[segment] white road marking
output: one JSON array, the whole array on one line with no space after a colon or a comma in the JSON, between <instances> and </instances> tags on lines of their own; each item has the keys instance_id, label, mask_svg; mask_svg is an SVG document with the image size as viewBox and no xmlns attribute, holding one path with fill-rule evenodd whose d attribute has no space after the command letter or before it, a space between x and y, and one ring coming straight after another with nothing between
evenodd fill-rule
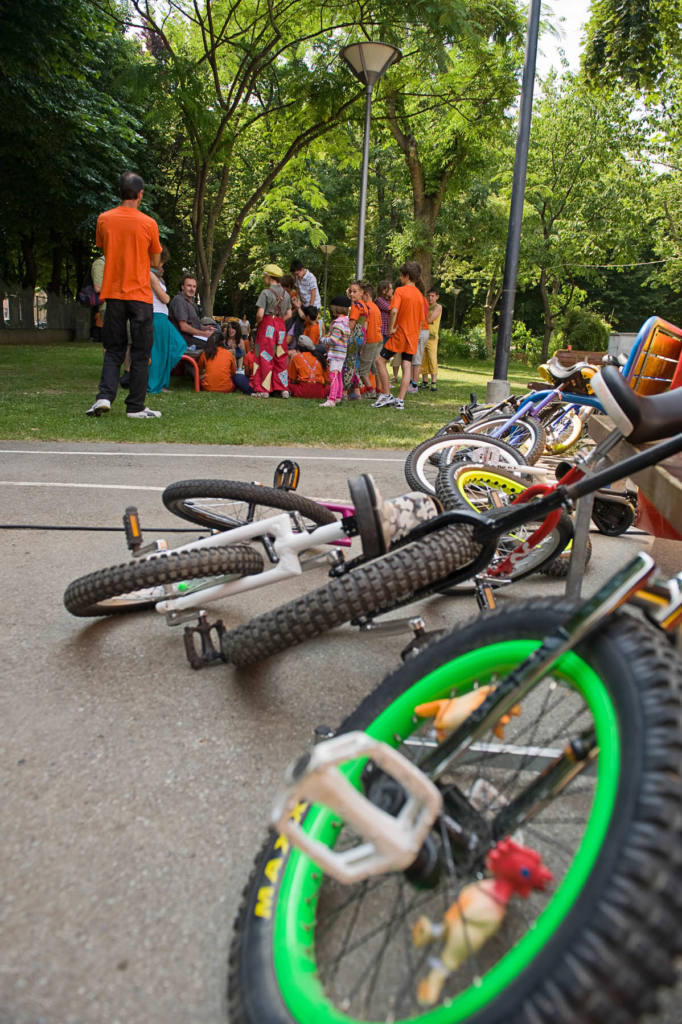
<instances>
[{"instance_id":1,"label":"white road marking","mask_svg":"<svg viewBox=\"0 0 682 1024\"><path fill-rule=\"evenodd\" d=\"M35 487L51 487L74 488L126 490L145 491L161 492L166 489L163 487L145 486L132 484L126 485L121 485L86 483L71 483L44 481L0 481L0 486Z\"/></svg>"},{"instance_id":2,"label":"white road marking","mask_svg":"<svg viewBox=\"0 0 682 1024\"><path fill-rule=\"evenodd\" d=\"M285 457L278 454L261 455L255 454L241 455L237 453L210 453L184 452L171 453L126 451L104 452L76 451L58 451L6 450L0 449L0 455L25 455L42 456L53 455L82 457L87 456L96 457L155 458L222 458L235 458L247 460L269 460ZM301 455L297 453L294 457L296 461L338 461L402 463L404 458L373 457L367 456L361 457L353 455L340 456L314 455Z\"/></svg>"}]
</instances>

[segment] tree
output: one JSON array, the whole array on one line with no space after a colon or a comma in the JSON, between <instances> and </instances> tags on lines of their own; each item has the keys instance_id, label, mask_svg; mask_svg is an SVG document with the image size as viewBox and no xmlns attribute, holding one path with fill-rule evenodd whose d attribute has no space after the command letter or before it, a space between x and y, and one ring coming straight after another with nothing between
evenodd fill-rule
<instances>
[{"instance_id":1,"label":"tree","mask_svg":"<svg viewBox=\"0 0 682 1024\"><path fill-rule=\"evenodd\" d=\"M520 64L520 23L515 4L506 2L495 5L471 5L470 14L476 30L446 37L438 47L428 46L421 33L414 33L407 41L407 56L391 74L384 90L385 120L406 164L411 186L413 213L412 223L402 239L401 249L421 263L425 285L431 284L433 240L438 217L449 188L465 189L468 178L489 149L488 140L491 134L496 134L517 91L517 74Z\"/></svg>"},{"instance_id":2,"label":"tree","mask_svg":"<svg viewBox=\"0 0 682 1024\"><path fill-rule=\"evenodd\" d=\"M183 134L182 158L186 163L190 196L188 213L196 259L196 273L206 309L211 311L218 284L248 221L256 212L291 160L344 121L362 93L337 61L340 44L361 25L370 34L396 22L395 6L384 0L369 5L362 0L305 5L294 0L207 0L201 5L187 1L155 7L146 0L130 0L136 17L127 24L144 34L150 56L149 70L165 96L164 108ZM441 3L410 0L401 8L402 27L432 28L432 38L449 28L465 25L465 5L458 0Z\"/></svg>"},{"instance_id":3,"label":"tree","mask_svg":"<svg viewBox=\"0 0 682 1024\"><path fill-rule=\"evenodd\" d=\"M682 20L682 3L678 0L594 0L587 28L587 41L583 63L590 79L604 81L624 81L643 87L650 87L665 77L669 58L679 54L679 27Z\"/></svg>"},{"instance_id":4,"label":"tree","mask_svg":"<svg viewBox=\"0 0 682 1024\"><path fill-rule=\"evenodd\" d=\"M544 312L543 360L547 357L551 336L557 322L583 295L577 282L599 280L598 265L636 259L646 232L646 202L642 201L648 187L648 172L644 151L641 125L632 116L632 101L625 93L588 92L579 78L567 74L560 80L550 79L537 106L532 128L522 246L525 258L534 268Z\"/></svg>"},{"instance_id":5,"label":"tree","mask_svg":"<svg viewBox=\"0 0 682 1024\"><path fill-rule=\"evenodd\" d=\"M0 138L0 188L1 274L8 280L19 280L32 307L33 292L40 275L51 294L61 295L70 283L72 288L79 284L88 262L96 213L111 203L112 192L123 165L135 166L143 148L138 121L113 83L122 66L136 60L136 46L112 28L111 21L85 0L32 0L31 4L5 0L0 37L0 108L3 128ZM65 269L68 262L75 263L77 279L69 283ZM32 312L26 310L25 321L32 323Z\"/></svg>"}]
</instances>

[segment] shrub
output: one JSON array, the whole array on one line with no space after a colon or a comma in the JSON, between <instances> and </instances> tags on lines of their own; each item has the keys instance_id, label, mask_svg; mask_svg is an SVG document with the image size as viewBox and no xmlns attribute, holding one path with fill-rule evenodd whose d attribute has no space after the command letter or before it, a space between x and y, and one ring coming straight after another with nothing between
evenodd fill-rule
<instances>
[{"instance_id":1,"label":"shrub","mask_svg":"<svg viewBox=\"0 0 682 1024\"><path fill-rule=\"evenodd\" d=\"M439 361L445 363L466 360L479 360L485 358L485 336L483 327L479 325L464 333L441 329L439 336Z\"/></svg>"},{"instance_id":2,"label":"shrub","mask_svg":"<svg viewBox=\"0 0 682 1024\"><path fill-rule=\"evenodd\" d=\"M568 312L562 324L562 335L564 347L570 346L576 350L595 351L607 351L609 336L609 327L596 312L580 308L574 308Z\"/></svg>"},{"instance_id":3,"label":"shrub","mask_svg":"<svg viewBox=\"0 0 682 1024\"><path fill-rule=\"evenodd\" d=\"M517 358L527 363L534 363L540 360L542 349L542 340L531 333L523 321L514 321L512 330L511 348Z\"/></svg>"}]
</instances>

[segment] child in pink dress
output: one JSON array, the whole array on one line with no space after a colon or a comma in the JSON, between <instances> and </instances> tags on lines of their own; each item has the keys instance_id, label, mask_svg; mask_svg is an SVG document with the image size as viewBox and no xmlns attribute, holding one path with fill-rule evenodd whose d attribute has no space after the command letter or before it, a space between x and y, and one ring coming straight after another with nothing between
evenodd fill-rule
<instances>
[{"instance_id":1,"label":"child in pink dress","mask_svg":"<svg viewBox=\"0 0 682 1024\"><path fill-rule=\"evenodd\" d=\"M327 363L330 376L330 383L329 398L320 406L325 407L333 407L343 399L343 380L342 373L347 351L348 340L350 335L350 326L348 314L350 306L350 300L344 295L340 295L332 299L330 307L333 318L328 335L321 340L321 344L326 346L328 353Z\"/></svg>"}]
</instances>

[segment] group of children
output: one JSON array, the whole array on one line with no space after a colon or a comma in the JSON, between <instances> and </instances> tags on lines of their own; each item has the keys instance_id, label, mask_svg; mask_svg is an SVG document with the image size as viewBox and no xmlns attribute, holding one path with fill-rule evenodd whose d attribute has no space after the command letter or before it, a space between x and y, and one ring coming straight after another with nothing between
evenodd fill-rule
<instances>
[{"instance_id":1,"label":"group of children","mask_svg":"<svg viewBox=\"0 0 682 1024\"><path fill-rule=\"evenodd\" d=\"M301 297L278 267L271 263L264 268L265 287L257 300L257 330L254 342L241 338L236 318L231 318L209 341L199 360L202 389L227 392L237 389L258 396L323 398L322 407L332 408L345 399L372 398L375 409L388 406L403 410L406 393L419 391L419 386L436 390L438 330L442 311L435 288L424 294L419 264L410 260L400 268L400 285L394 290L390 281L379 282L376 299L371 284L353 280L345 295L334 296L330 305L332 320L327 332L319 319L317 306L302 304ZM398 368L403 369L397 396L391 395L389 367L393 369L393 387L398 383Z\"/></svg>"},{"instance_id":2,"label":"group of children","mask_svg":"<svg viewBox=\"0 0 682 1024\"><path fill-rule=\"evenodd\" d=\"M324 406L333 407L343 398L344 386L349 392L348 398L359 397L361 385L368 396L374 397L373 408L390 407L403 410L406 394L427 386L436 391L438 332L442 313L436 289L430 289L425 296L421 283L421 269L418 263L409 260L400 269L400 284L394 291L389 281L380 282L376 303L372 287L368 283L352 282L346 296L337 296L331 302L332 322L329 335L330 394ZM398 394L393 397L389 378L389 365L393 371L393 386L398 385L398 368L403 369Z\"/></svg>"}]
</instances>

